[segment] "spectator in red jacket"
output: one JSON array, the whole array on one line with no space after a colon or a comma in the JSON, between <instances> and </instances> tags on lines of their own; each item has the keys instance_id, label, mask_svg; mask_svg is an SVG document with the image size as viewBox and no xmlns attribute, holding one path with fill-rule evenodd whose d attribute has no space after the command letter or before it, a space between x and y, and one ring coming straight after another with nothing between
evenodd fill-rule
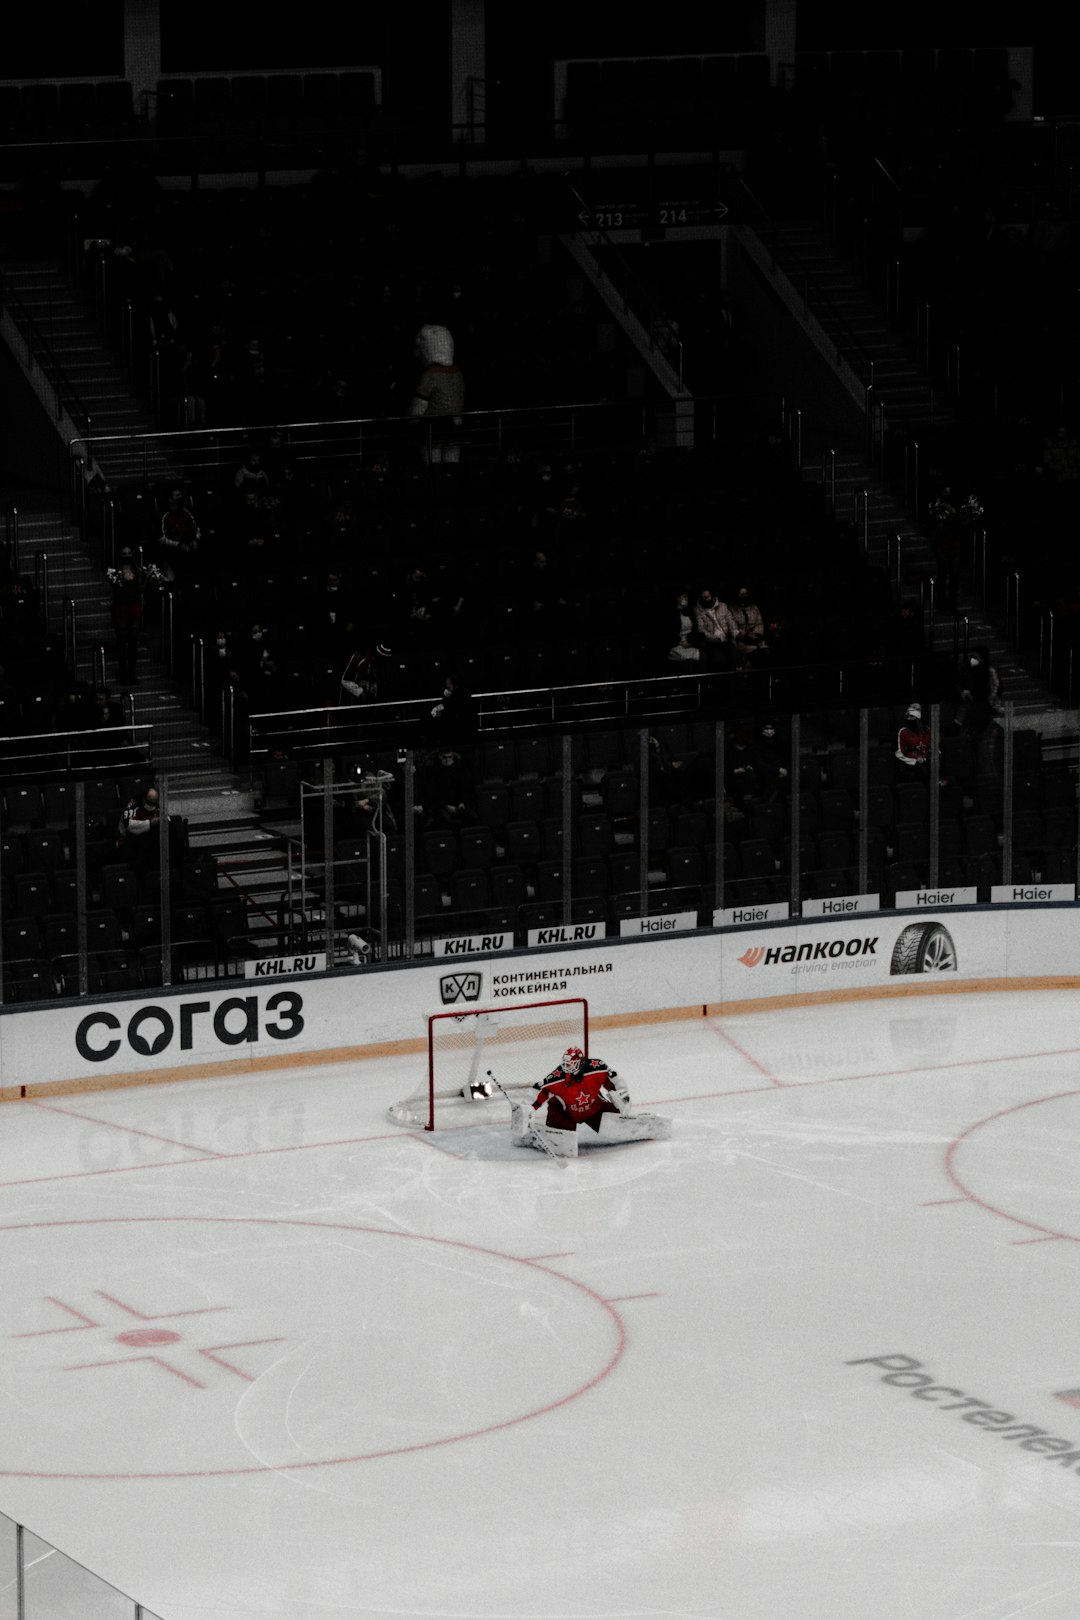
<instances>
[{"instance_id":1,"label":"spectator in red jacket","mask_svg":"<svg viewBox=\"0 0 1080 1620\"><path fill-rule=\"evenodd\" d=\"M901 777L908 779L911 771L917 776L926 772L929 763L932 735L930 725L923 719L921 704L911 702L906 709L904 720L899 729L894 753L899 765Z\"/></svg>"}]
</instances>

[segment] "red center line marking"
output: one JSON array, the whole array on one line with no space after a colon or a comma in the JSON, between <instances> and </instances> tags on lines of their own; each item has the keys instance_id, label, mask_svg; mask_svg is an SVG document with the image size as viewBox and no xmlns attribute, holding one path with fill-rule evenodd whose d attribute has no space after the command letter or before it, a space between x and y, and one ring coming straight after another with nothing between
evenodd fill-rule
<instances>
[{"instance_id":1,"label":"red center line marking","mask_svg":"<svg viewBox=\"0 0 1080 1620\"><path fill-rule=\"evenodd\" d=\"M114 1121L90 1115L58 1105L32 1099L26 1099L30 1106L121 1131L127 1134L143 1137L158 1142L210 1157L222 1156L215 1150L186 1143Z\"/></svg>"},{"instance_id":2,"label":"red center line marking","mask_svg":"<svg viewBox=\"0 0 1080 1620\"><path fill-rule=\"evenodd\" d=\"M957 1069L980 1068L993 1064L1016 1063L1080 1054L1079 1047L958 1060L940 1064L927 1064L906 1068L867 1072L853 1075L825 1076L817 1080L787 1083L786 1089L807 1089L816 1086L944 1072ZM651 1106L670 1106L678 1103L763 1093L773 1088L757 1086L685 1095L652 1100Z\"/></svg>"},{"instance_id":3,"label":"red center line marking","mask_svg":"<svg viewBox=\"0 0 1080 1620\"><path fill-rule=\"evenodd\" d=\"M774 1087L784 1087L787 1083L779 1079L764 1065L751 1054L738 1042L718 1023L711 1018L706 1020L708 1027L723 1040L759 1073L771 1082Z\"/></svg>"}]
</instances>

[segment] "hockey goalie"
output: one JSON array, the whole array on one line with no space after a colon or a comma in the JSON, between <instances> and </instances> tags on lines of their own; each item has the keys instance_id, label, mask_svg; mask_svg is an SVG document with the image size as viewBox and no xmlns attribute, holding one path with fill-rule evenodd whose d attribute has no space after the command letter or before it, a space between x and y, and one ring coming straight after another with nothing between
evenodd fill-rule
<instances>
[{"instance_id":1,"label":"hockey goalie","mask_svg":"<svg viewBox=\"0 0 1080 1620\"><path fill-rule=\"evenodd\" d=\"M630 1110L628 1090L615 1072L602 1058L585 1058L580 1048L572 1047L565 1052L558 1066L538 1084L535 1101L513 1104L511 1133L514 1144L533 1147L561 1158L576 1157L580 1147L611 1144L649 1139L666 1139L671 1133L671 1120L650 1114L635 1114Z\"/></svg>"}]
</instances>

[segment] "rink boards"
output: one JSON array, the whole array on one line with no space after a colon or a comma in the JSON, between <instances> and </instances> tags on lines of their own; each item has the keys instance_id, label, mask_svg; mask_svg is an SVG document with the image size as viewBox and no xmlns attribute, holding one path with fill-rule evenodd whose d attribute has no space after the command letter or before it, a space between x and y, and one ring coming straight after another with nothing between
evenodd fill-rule
<instances>
[{"instance_id":1,"label":"rink boards","mask_svg":"<svg viewBox=\"0 0 1080 1620\"><path fill-rule=\"evenodd\" d=\"M661 939L634 938L372 969L352 969L209 988L190 983L140 996L123 995L42 1008L6 1009L0 1021L0 1099L203 1076L425 1050L427 1016L455 1007L579 995L588 997L592 1027L866 998L1004 988L1070 988L1080 985L1080 927L1075 903L1005 905L916 912L860 912L840 919L817 918L693 932Z\"/></svg>"}]
</instances>

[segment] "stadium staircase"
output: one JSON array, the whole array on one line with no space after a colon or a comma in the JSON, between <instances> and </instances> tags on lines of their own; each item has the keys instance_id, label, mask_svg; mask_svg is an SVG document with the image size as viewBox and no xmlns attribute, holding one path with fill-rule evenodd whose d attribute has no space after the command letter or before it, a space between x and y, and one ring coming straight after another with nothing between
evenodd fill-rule
<instances>
[{"instance_id":1,"label":"stadium staircase","mask_svg":"<svg viewBox=\"0 0 1080 1620\"><path fill-rule=\"evenodd\" d=\"M168 778L171 813L184 818L192 851L208 851L219 860L221 890L236 892L254 883L274 889L284 882L280 839L263 830L250 789L220 752L217 739L183 698L162 657L162 639L151 592L149 626L139 653L137 683L124 700L125 719L153 727L153 763L157 774ZM5 278L35 323L90 419L95 439L152 433L154 426L117 356L105 345L95 314L84 305L58 261L39 260L5 264ZM68 513L32 502L18 510L20 568L40 582L47 625L55 632L63 625L66 601L74 604L76 678L94 684L101 647L105 647L108 690L115 695L118 684L112 650L111 593L99 559L90 554ZM95 461L106 483L116 487L128 479L168 479L172 471L164 456L140 454L137 465L129 452L103 444L95 452ZM47 573L38 559L47 559Z\"/></svg>"},{"instance_id":2,"label":"stadium staircase","mask_svg":"<svg viewBox=\"0 0 1080 1620\"><path fill-rule=\"evenodd\" d=\"M790 308L798 303L823 355L835 350L837 313L859 342L864 358L873 362L873 394L890 424L904 423L910 436L917 439L920 428L951 420L949 405L936 395L912 348L890 323L880 302L816 221L785 221L769 246L774 280L784 279ZM914 521L894 488L884 481L869 458L837 451L835 462L835 510L862 522L863 502L869 556L877 563L895 562L898 541L902 591L915 594L936 570L930 525ZM1023 723L1053 732L1061 707L1046 684L1018 658L1016 651L962 578L956 610L966 646L986 646L1002 680L1002 691ZM939 599L934 623L933 650L952 653L957 644L957 626L952 613L944 611ZM859 381L851 389L854 400L865 411L866 393ZM821 464L816 462L802 467L806 478L821 478Z\"/></svg>"}]
</instances>

